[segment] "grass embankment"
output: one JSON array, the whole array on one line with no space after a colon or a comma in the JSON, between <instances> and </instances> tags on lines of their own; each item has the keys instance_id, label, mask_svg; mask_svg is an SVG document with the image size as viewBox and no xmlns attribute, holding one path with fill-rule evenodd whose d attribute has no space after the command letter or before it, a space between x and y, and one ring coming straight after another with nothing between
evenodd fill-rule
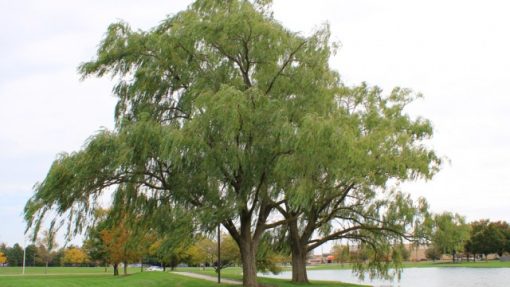
<instances>
[{"instance_id":1,"label":"grass embankment","mask_svg":"<svg viewBox=\"0 0 510 287\"><path fill-rule=\"evenodd\" d=\"M92 275L73 275L69 274L65 275L46 275L18 276L0 276L0 286L5 287L87 287L91 286L100 287L174 287L225 287L229 285L219 285L213 282L190 278L165 272L144 272L126 276L121 276L115 277L111 275L98 274Z\"/></svg>"},{"instance_id":2,"label":"grass embankment","mask_svg":"<svg viewBox=\"0 0 510 287\"><path fill-rule=\"evenodd\" d=\"M48 267L48 275L44 275L45 267L27 267L24 276L21 275L21 267L0 267L0 286L5 287L83 287L88 286L129 287L133 286L148 287L194 287L233 286L231 285L219 285L214 282L186 277L166 272L146 272L140 273L140 268L129 268L128 272L133 275L116 277L112 276L112 268L108 268L106 273L102 267ZM510 268L510 262L488 261L481 261L477 262L464 262L460 263L442 262L431 262L405 263L404 268L453 267L484 268ZM267 278L259 278L259 282L267 286L280 287L291 287L302 286L293 284L286 280ZM222 278L242 280L241 268L232 267L222 270ZM349 269L349 264L326 264L322 265L309 266L308 270L326 270ZM311 285L315 287L352 287L361 285L344 283L315 281ZM199 268L180 268L176 270L216 276L215 271L211 268L204 270Z\"/></svg>"},{"instance_id":3,"label":"grass embankment","mask_svg":"<svg viewBox=\"0 0 510 287\"><path fill-rule=\"evenodd\" d=\"M107 268L105 273L105 267L48 267L47 271L48 275L83 274L106 274L110 275L113 274L113 268L111 267ZM0 275L22 275L22 267L0 267ZM46 275L45 267L25 267L25 274L30 275ZM140 268L128 268L128 274L136 273L140 272ZM121 267L118 271L122 274L123 270Z\"/></svg>"},{"instance_id":4,"label":"grass embankment","mask_svg":"<svg viewBox=\"0 0 510 287\"><path fill-rule=\"evenodd\" d=\"M439 267L454 267L477 268L510 268L510 262L502 262L498 260L492 260L488 261L465 262L467 261L453 263L452 261L447 262L443 261L439 262L439 261L434 262L428 261L430 262L408 262L404 263L404 268L416 268Z\"/></svg>"},{"instance_id":5,"label":"grass embankment","mask_svg":"<svg viewBox=\"0 0 510 287\"><path fill-rule=\"evenodd\" d=\"M283 279L268 278L264 277L259 277L258 282L266 286L283 287L289 287L304 286L301 284L292 284L289 280ZM368 286L366 285L362 285L349 283L326 281L312 281L311 283L305 286L326 287L355 287ZM231 267L222 270L221 273L222 278L232 279L242 281L242 269L238 267ZM217 276L213 268L204 268L206 269L190 267L188 268L179 268L179 271L189 272L194 273L212 276Z\"/></svg>"},{"instance_id":6,"label":"grass embankment","mask_svg":"<svg viewBox=\"0 0 510 287\"><path fill-rule=\"evenodd\" d=\"M436 268L447 267L453 267L476 268L510 268L510 262L503 262L496 260L492 260L490 261L486 261L466 262L466 261L454 263L450 261L438 261L434 262L430 261L416 262L404 262L403 265L404 268L428 268L432 267ZM348 264L323 264L319 265L314 265L306 267L309 270L331 270L350 269L352 265Z\"/></svg>"},{"instance_id":7,"label":"grass embankment","mask_svg":"<svg viewBox=\"0 0 510 287\"><path fill-rule=\"evenodd\" d=\"M138 268L130 268L129 272L136 274L115 277L110 273L111 267L108 273L104 273L104 268L70 267L56 267L48 268L48 275L44 275L44 268L26 268L25 275L19 275L22 269L15 267L5 267L0 269L0 286L5 287L83 287L87 286L108 287L185 287L217 287L234 286L224 284L218 285L217 283L200 279L191 278L167 272L146 272L140 273ZM293 284L287 280L274 279L268 278L260 278L258 281L266 286L279 287L294 287L302 285ZM311 285L315 287L359 287L360 285L332 282L313 282ZM242 277L240 268L230 268L223 271L224 278L241 279ZM192 271L199 273L210 275L216 275L212 269L204 271L197 271L198 268L179 268L179 271Z\"/></svg>"}]
</instances>

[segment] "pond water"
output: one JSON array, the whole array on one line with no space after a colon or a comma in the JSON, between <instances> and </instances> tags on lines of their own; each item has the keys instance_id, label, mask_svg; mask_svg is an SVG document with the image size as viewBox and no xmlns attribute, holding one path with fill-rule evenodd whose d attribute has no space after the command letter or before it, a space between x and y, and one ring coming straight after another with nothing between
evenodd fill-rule
<instances>
[{"instance_id":1,"label":"pond water","mask_svg":"<svg viewBox=\"0 0 510 287\"><path fill-rule=\"evenodd\" d=\"M308 279L313 280L340 281L345 282L372 285L378 287L394 286L397 287L461 287L510 287L510 268L468 268L456 267L454 268L408 268L403 270L402 276L400 281L373 280L367 279L360 281L354 276L350 270L308 270ZM267 274L261 275L269 277L287 279L291 279L291 272L283 272L277 275Z\"/></svg>"}]
</instances>

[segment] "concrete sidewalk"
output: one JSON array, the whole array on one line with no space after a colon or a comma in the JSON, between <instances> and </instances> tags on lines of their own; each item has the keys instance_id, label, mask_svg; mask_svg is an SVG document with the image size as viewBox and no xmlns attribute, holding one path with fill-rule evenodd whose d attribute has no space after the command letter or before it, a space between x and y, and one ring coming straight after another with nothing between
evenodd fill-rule
<instances>
[{"instance_id":1,"label":"concrete sidewalk","mask_svg":"<svg viewBox=\"0 0 510 287\"><path fill-rule=\"evenodd\" d=\"M188 272L173 272L171 273L189 277L190 277L198 279L209 280L207 281L217 282L217 277L206 275ZM221 282L222 284L226 284L241 285L242 283L241 281L229 279L221 278Z\"/></svg>"}]
</instances>

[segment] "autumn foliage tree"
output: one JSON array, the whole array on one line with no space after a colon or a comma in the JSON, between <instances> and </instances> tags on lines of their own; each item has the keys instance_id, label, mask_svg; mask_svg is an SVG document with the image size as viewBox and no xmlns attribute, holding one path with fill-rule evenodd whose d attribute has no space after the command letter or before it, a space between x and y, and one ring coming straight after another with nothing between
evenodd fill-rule
<instances>
[{"instance_id":1,"label":"autumn foliage tree","mask_svg":"<svg viewBox=\"0 0 510 287\"><path fill-rule=\"evenodd\" d=\"M120 223L101 230L100 233L100 237L106 249L108 256L107 258L114 268L114 275L119 275L118 268L119 264L123 262L124 270L124 275L127 275L127 263L139 261L144 251L144 246L147 242L140 240L140 234L136 234L126 226L124 222Z\"/></svg>"},{"instance_id":2,"label":"autumn foliage tree","mask_svg":"<svg viewBox=\"0 0 510 287\"><path fill-rule=\"evenodd\" d=\"M6 255L2 252L0 252L0 265L4 265L7 261L7 259Z\"/></svg>"},{"instance_id":3,"label":"autumn foliage tree","mask_svg":"<svg viewBox=\"0 0 510 287\"><path fill-rule=\"evenodd\" d=\"M81 265L85 263L87 263L88 259L87 255L81 248L75 247L70 247L66 249L65 248L63 260L64 263L73 265L73 266L77 265Z\"/></svg>"}]
</instances>

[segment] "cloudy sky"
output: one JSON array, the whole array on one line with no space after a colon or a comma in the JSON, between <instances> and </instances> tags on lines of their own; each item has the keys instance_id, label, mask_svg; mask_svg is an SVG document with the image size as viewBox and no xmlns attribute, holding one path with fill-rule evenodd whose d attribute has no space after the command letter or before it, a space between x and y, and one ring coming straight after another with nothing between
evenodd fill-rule
<instances>
[{"instance_id":1,"label":"cloudy sky","mask_svg":"<svg viewBox=\"0 0 510 287\"><path fill-rule=\"evenodd\" d=\"M364 0L350 1L328 0L317 1L275 0L273 7L277 19L291 29L306 34L324 22L330 23L334 40L341 42L341 48L330 64L341 73L345 83L352 84L364 81L388 90L395 86L407 87L424 94L424 98L413 104L409 110L411 114L428 118L434 123L435 135L430 144L450 161L432 181L406 184L404 188L415 196L426 196L434 212L453 211L466 216L469 221L484 218L510 221L510 97L509 93L510 71L509 4L504 1L394 1ZM113 108L116 100L111 96L112 82L108 79L92 79L81 82L76 72L77 65L92 58L108 24L122 19L135 28L146 29L154 26L167 16L186 8L190 1L147 1L121 0L100 1L28 0L12 1L0 0L0 25L3 29L0 38L0 241L10 245L23 241L24 223L22 219L23 206L32 193L32 186L43 179L57 153L77 151L87 138L102 127L113 128Z\"/></svg>"}]
</instances>

